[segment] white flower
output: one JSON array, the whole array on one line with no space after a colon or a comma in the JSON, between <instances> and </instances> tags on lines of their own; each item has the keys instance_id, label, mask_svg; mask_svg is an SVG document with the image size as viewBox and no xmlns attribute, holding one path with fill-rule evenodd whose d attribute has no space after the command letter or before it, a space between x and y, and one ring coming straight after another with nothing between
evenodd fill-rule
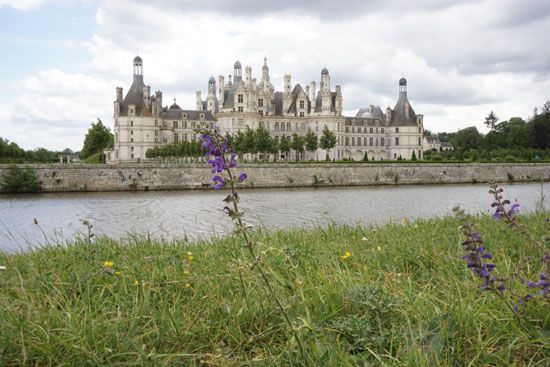
<instances>
[{"instance_id":1,"label":"white flower","mask_svg":"<svg viewBox=\"0 0 550 367\"><path fill-rule=\"evenodd\" d=\"M0 266L0 270L7 270L7 267L5 266Z\"/></svg>"},{"instance_id":2,"label":"white flower","mask_svg":"<svg viewBox=\"0 0 550 367\"><path fill-rule=\"evenodd\" d=\"M363 241L367 241L367 237L363 237L362 240Z\"/></svg>"}]
</instances>

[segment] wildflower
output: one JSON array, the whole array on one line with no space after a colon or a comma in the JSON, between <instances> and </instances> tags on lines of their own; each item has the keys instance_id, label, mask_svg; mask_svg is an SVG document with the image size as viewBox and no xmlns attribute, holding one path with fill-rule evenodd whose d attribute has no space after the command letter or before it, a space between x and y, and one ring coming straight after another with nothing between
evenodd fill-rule
<instances>
[{"instance_id":1,"label":"wildflower","mask_svg":"<svg viewBox=\"0 0 550 367\"><path fill-rule=\"evenodd\" d=\"M362 237L362 241L367 241L367 237Z\"/></svg>"},{"instance_id":2,"label":"wildflower","mask_svg":"<svg viewBox=\"0 0 550 367\"><path fill-rule=\"evenodd\" d=\"M189 269L185 269L184 271L184 275L189 276L191 272L190 271Z\"/></svg>"},{"instance_id":3,"label":"wildflower","mask_svg":"<svg viewBox=\"0 0 550 367\"><path fill-rule=\"evenodd\" d=\"M186 256L192 256L192 252L190 251L189 250L186 254L188 255Z\"/></svg>"},{"instance_id":4,"label":"wildflower","mask_svg":"<svg viewBox=\"0 0 550 367\"><path fill-rule=\"evenodd\" d=\"M223 178L221 176L217 175L212 178L212 182L213 180L215 184L216 183L213 188L216 190L223 188L225 186L225 182Z\"/></svg>"},{"instance_id":5,"label":"wildflower","mask_svg":"<svg viewBox=\"0 0 550 367\"><path fill-rule=\"evenodd\" d=\"M346 251L344 255L340 255L340 258L343 260L347 260L351 255L352 254L348 251Z\"/></svg>"},{"instance_id":6,"label":"wildflower","mask_svg":"<svg viewBox=\"0 0 550 367\"><path fill-rule=\"evenodd\" d=\"M192 255L188 255L188 261L191 262L193 261L194 257Z\"/></svg>"},{"instance_id":7,"label":"wildflower","mask_svg":"<svg viewBox=\"0 0 550 367\"><path fill-rule=\"evenodd\" d=\"M190 283L186 283L185 286L186 290L187 289L191 288L191 284Z\"/></svg>"},{"instance_id":8,"label":"wildflower","mask_svg":"<svg viewBox=\"0 0 550 367\"><path fill-rule=\"evenodd\" d=\"M377 246L377 250L380 251L382 251L382 248L379 246Z\"/></svg>"},{"instance_id":9,"label":"wildflower","mask_svg":"<svg viewBox=\"0 0 550 367\"><path fill-rule=\"evenodd\" d=\"M241 173L238 178L238 183L242 183L243 182L247 179L247 177L246 173Z\"/></svg>"},{"instance_id":10,"label":"wildflower","mask_svg":"<svg viewBox=\"0 0 550 367\"><path fill-rule=\"evenodd\" d=\"M120 271L115 271L114 274L115 276L120 277L122 276L122 272Z\"/></svg>"},{"instance_id":11,"label":"wildflower","mask_svg":"<svg viewBox=\"0 0 550 367\"><path fill-rule=\"evenodd\" d=\"M0 266L0 270L7 270L7 267L5 266Z\"/></svg>"},{"instance_id":12,"label":"wildflower","mask_svg":"<svg viewBox=\"0 0 550 367\"><path fill-rule=\"evenodd\" d=\"M134 280L133 283L134 286L138 286L139 285L139 281L138 280Z\"/></svg>"},{"instance_id":13,"label":"wildflower","mask_svg":"<svg viewBox=\"0 0 550 367\"><path fill-rule=\"evenodd\" d=\"M106 261L103 263L104 267L108 268L112 268L114 265L115 264L111 261Z\"/></svg>"}]
</instances>

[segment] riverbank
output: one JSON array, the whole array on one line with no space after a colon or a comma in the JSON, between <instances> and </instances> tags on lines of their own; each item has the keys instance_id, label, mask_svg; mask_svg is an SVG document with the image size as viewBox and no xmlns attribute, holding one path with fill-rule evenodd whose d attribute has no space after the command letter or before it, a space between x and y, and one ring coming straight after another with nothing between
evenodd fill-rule
<instances>
[{"instance_id":1,"label":"riverbank","mask_svg":"<svg viewBox=\"0 0 550 367\"><path fill-rule=\"evenodd\" d=\"M414 184L441 184L482 183L495 180L499 182L529 182L550 181L550 163L386 163L309 163L287 164L239 164L239 169L246 172L249 178L243 185L249 188L321 187ZM205 189L212 187L210 170L207 164L176 164L143 163L139 164L93 165L80 164L21 165L32 169L36 174L44 192L129 191ZM6 173L10 165L0 165L0 176Z\"/></svg>"},{"instance_id":2,"label":"riverbank","mask_svg":"<svg viewBox=\"0 0 550 367\"><path fill-rule=\"evenodd\" d=\"M121 243L103 237L90 243L84 238L62 246L51 246L32 252L10 255L0 254L0 282L0 365L188 365L192 366L299 365L302 359L281 314L252 264L247 260L240 239L231 237L196 243L181 241L167 243L145 238L129 240ZM330 225L327 229L256 232L253 237L263 253L262 266L268 271L277 296L297 328L311 365L350 366L363 364L432 366L469 365L547 365L550 355L544 340L535 338L516 322L513 315L498 296L480 290L480 280L465 266L457 220L446 217L372 227ZM493 253L497 271L510 271L519 258L534 254L521 236L506 226L487 217L477 217L474 222L485 240L487 250ZM522 311L522 316L537 330L547 330L550 326L546 306L533 304ZM533 215L519 219L531 228L533 237L541 238L547 226L542 215Z\"/></svg>"}]
</instances>

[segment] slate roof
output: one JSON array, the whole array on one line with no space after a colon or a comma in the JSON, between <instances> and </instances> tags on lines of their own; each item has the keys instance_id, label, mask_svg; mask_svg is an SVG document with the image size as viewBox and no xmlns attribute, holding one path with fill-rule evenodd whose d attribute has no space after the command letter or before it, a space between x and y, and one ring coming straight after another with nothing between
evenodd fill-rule
<instances>
[{"instance_id":1,"label":"slate roof","mask_svg":"<svg viewBox=\"0 0 550 367\"><path fill-rule=\"evenodd\" d=\"M375 118L355 117L346 117L345 120L345 125L348 126L376 126L376 122L379 122L379 126L381 127L385 127L387 125L383 124L380 124L380 120Z\"/></svg>"},{"instance_id":2,"label":"slate roof","mask_svg":"<svg viewBox=\"0 0 550 367\"><path fill-rule=\"evenodd\" d=\"M127 115L128 111L128 105L132 104L135 105L135 112L136 116L141 116L142 114L146 114L150 111L144 111L145 105L143 99L143 89L145 86L142 75L134 75L133 82L125 97L121 106L121 115Z\"/></svg>"},{"instance_id":3,"label":"slate roof","mask_svg":"<svg viewBox=\"0 0 550 367\"><path fill-rule=\"evenodd\" d=\"M163 112L161 117L164 119L173 120L178 120L182 119L182 113L186 113L188 120L200 120L200 113L204 113L204 121L216 121L215 117L214 117L210 111L188 110L175 109L169 108L163 108Z\"/></svg>"},{"instance_id":4,"label":"slate roof","mask_svg":"<svg viewBox=\"0 0 550 367\"><path fill-rule=\"evenodd\" d=\"M355 117L366 117L364 118L370 117L374 118L383 119L384 115L380 106L372 106L372 110L370 110L370 107L364 108L360 108Z\"/></svg>"},{"instance_id":5,"label":"slate roof","mask_svg":"<svg viewBox=\"0 0 550 367\"><path fill-rule=\"evenodd\" d=\"M416 118L416 114L414 111L407 98L406 92L400 92L399 98L392 112L391 120L390 125L395 126L417 126ZM406 111L408 108L408 116L407 118Z\"/></svg>"},{"instance_id":6,"label":"slate roof","mask_svg":"<svg viewBox=\"0 0 550 367\"><path fill-rule=\"evenodd\" d=\"M273 106L275 113L273 114L280 116L284 115L283 114L283 93L281 92L275 92L274 95Z\"/></svg>"}]
</instances>

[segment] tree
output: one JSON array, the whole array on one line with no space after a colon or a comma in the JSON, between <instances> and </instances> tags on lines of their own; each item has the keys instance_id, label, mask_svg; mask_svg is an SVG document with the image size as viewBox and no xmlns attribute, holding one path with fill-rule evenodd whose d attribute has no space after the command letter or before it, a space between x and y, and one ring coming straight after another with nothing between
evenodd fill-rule
<instances>
[{"instance_id":1,"label":"tree","mask_svg":"<svg viewBox=\"0 0 550 367\"><path fill-rule=\"evenodd\" d=\"M243 153L257 154L256 141L256 132L248 127L247 128L244 134L244 138L242 142L242 149Z\"/></svg>"},{"instance_id":2,"label":"tree","mask_svg":"<svg viewBox=\"0 0 550 367\"><path fill-rule=\"evenodd\" d=\"M480 146L482 139L481 135L475 126L473 126L457 131L456 136L456 147L460 150L465 150L478 148Z\"/></svg>"},{"instance_id":3,"label":"tree","mask_svg":"<svg viewBox=\"0 0 550 367\"><path fill-rule=\"evenodd\" d=\"M490 129L494 129L498 121L498 117L495 115L493 111L491 111L489 115L485 118L485 123Z\"/></svg>"},{"instance_id":4,"label":"tree","mask_svg":"<svg viewBox=\"0 0 550 367\"><path fill-rule=\"evenodd\" d=\"M273 152L274 148L275 142L270 133L262 126L259 126L255 133L255 151L263 154L264 155L263 159L265 160L266 155Z\"/></svg>"},{"instance_id":5,"label":"tree","mask_svg":"<svg viewBox=\"0 0 550 367\"><path fill-rule=\"evenodd\" d=\"M315 152L318 148L318 138L316 134L310 129L309 129L305 137L305 146L307 151L311 152Z\"/></svg>"},{"instance_id":6,"label":"tree","mask_svg":"<svg viewBox=\"0 0 550 367\"><path fill-rule=\"evenodd\" d=\"M417 159L416 155L414 150L413 150L411 158L411 161L416 161Z\"/></svg>"},{"instance_id":7,"label":"tree","mask_svg":"<svg viewBox=\"0 0 550 367\"><path fill-rule=\"evenodd\" d=\"M305 150L305 140L303 137L299 136L295 133L294 132L293 137L291 144L291 148L296 151L296 161L300 160L299 159L299 155L301 157L303 154Z\"/></svg>"},{"instance_id":8,"label":"tree","mask_svg":"<svg viewBox=\"0 0 550 367\"><path fill-rule=\"evenodd\" d=\"M327 161L328 159L330 150L334 148L336 146L337 140L336 135L332 132L329 130L327 126L325 126L323 130L323 133L320 139L319 144L320 148L323 149L327 151Z\"/></svg>"},{"instance_id":9,"label":"tree","mask_svg":"<svg viewBox=\"0 0 550 367\"><path fill-rule=\"evenodd\" d=\"M532 136L532 147L539 149L546 149L550 148L550 102L546 102L545 106L549 107L548 108L548 112L543 106L542 112L531 119L527 124Z\"/></svg>"},{"instance_id":10,"label":"tree","mask_svg":"<svg viewBox=\"0 0 550 367\"><path fill-rule=\"evenodd\" d=\"M284 135L282 135L279 144L279 151L285 155L285 159L287 159L291 149L291 143L288 138Z\"/></svg>"},{"instance_id":11,"label":"tree","mask_svg":"<svg viewBox=\"0 0 550 367\"><path fill-rule=\"evenodd\" d=\"M368 157L368 153L365 149L364 158L363 156L363 161L367 161L368 163L369 159Z\"/></svg>"},{"instance_id":12,"label":"tree","mask_svg":"<svg viewBox=\"0 0 550 367\"><path fill-rule=\"evenodd\" d=\"M98 117L97 123L92 123L90 128L85 136L84 145L80 153L80 158L85 159L94 154L102 152L105 149L113 146L114 141L114 137L109 128L103 125L102 121Z\"/></svg>"}]
</instances>

